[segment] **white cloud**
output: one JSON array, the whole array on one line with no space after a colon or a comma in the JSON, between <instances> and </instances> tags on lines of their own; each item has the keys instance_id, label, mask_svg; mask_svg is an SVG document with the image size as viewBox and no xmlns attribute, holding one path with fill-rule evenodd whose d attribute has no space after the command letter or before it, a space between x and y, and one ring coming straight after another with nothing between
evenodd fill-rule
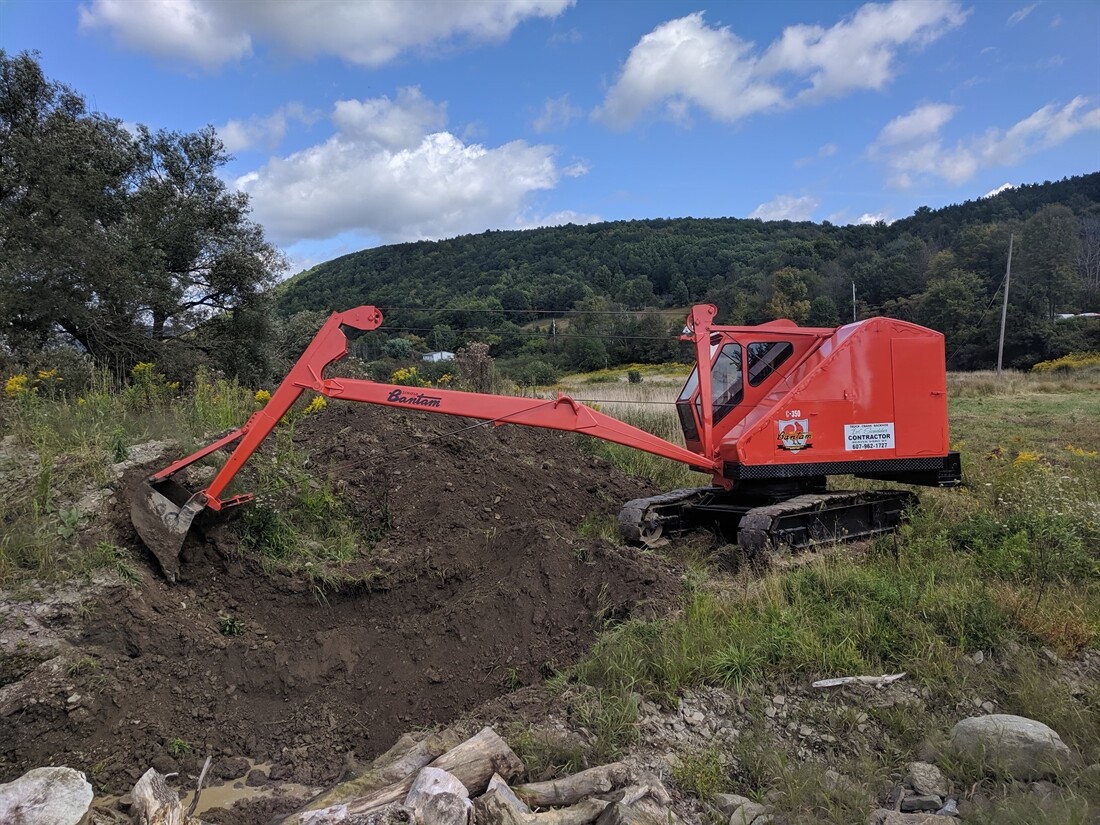
<instances>
[{"instance_id":1,"label":"white cloud","mask_svg":"<svg viewBox=\"0 0 1100 825\"><path fill-rule=\"evenodd\" d=\"M1034 2L1033 4L1020 8L1009 16L1007 20L1007 25L1014 26L1024 20L1039 4Z\"/></svg>"},{"instance_id":2,"label":"white cloud","mask_svg":"<svg viewBox=\"0 0 1100 825\"><path fill-rule=\"evenodd\" d=\"M889 224L895 221L888 219L887 213L869 213L865 212L852 222L857 225L873 225L880 222Z\"/></svg>"},{"instance_id":3,"label":"white cloud","mask_svg":"<svg viewBox=\"0 0 1100 825\"><path fill-rule=\"evenodd\" d=\"M213 69L227 62L250 55L252 50L251 38L247 32L225 25L216 5L193 0L146 0L140 4L122 0L94 0L92 5L79 7L79 26L84 31L99 28L111 30L119 43L127 47L151 53L163 58L197 64L207 69Z\"/></svg>"},{"instance_id":4,"label":"white cloud","mask_svg":"<svg viewBox=\"0 0 1100 825\"><path fill-rule=\"evenodd\" d=\"M575 178L585 176L590 170L590 166L585 162L579 160L562 169L562 173L566 176Z\"/></svg>"},{"instance_id":5,"label":"white cloud","mask_svg":"<svg viewBox=\"0 0 1100 825\"><path fill-rule=\"evenodd\" d=\"M563 210L539 217L519 217L515 222L514 229L528 229L545 227L560 226L568 224L584 225L599 222L603 220L599 215L581 213L570 210Z\"/></svg>"},{"instance_id":6,"label":"white cloud","mask_svg":"<svg viewBox=\"0 0 1100 825\"><path fill-rule=\"evenodd\" d=\"M791 26L762 53L727 27L708 27L701 11L660 25L634 45L617 80L593 115L614 128L626 129L651 108L663 103L666 117L683 121L690 106L696 106L718 120L733 122L757 112L843 95L857 89L882 89L895 75L894 59L902 46L920 47L963 23L967 15L955 0L930 0L926 2L897 1L887 4L868 4L829 29L806 25Z\"/></svg>"},{"instance_id":7,"label":"white cloud","mask_svg":"<svg viewBox=\"0 0 1100 825\"><path fill-rule=\"evenodd\" d=\"M895 118L884 127L879 136L877 143L881 146L889 146L909 143L937 134L944 124L948 122L958 110L958 107L945 104L927 104L918 107L908 114Z\"/></svg>"},{"instance_id":8,"label":"white cloud","mask_svg":"<svg viewBox=\"0 0 1100 825\"><path fill-rule=\"evenodd\" d=\"M539 114L532 123L532 127L536 133L542 134L552 130L558 130L566 128L571 122L582 114L582 110L578 107L571 104L567 94L560 97L546 100Z\"/></svg>"},{"instance_id":9,"label":"white cloud","mask_svg":"<svg viewBox=\"0 0 1100 825\"><path fill-rule=\"evenodd\" d=\"M336 103L331 117L338 131L326 141L285 157L274 157L262 167L237 179L238 188L250 194L255 215L277 243L286 244L305 239L326 239L351 231L390 242L438 238L510 226L522 219L531 193L555 187L562 173L555 164L553 147L514 141L494 147L465 142L442 128L443 107L423 98L416 89L405 89L392 102L387 98Z\"/></svg>"},{"instance_id":10,"label":"white cloud","mask_svg":"<svg viewBox=\"0 0 1100 825\"><path fill-rule=\"evenodd\" d=\"M818 200L810 196L796 197L792 195L780 195L771 201L760 205L750 214L749 218L758 218L765 221L782 220L805 221L810 219L813 212L819 204Z\"/></svg>"},{"instance_id":11,"label":"white cloud","mask_svg":"<svg viewBox=\"0 0 1100 825\"><path fill-rule=\"evenodd\" d=\"M301 103L293 102L280 107L276 112L264 117L255 116L245 120L232 119L216 129L227 151L233 153L243 150L258 147L272 152L278 145L287 131L290 121L295 120L307 126L312 125L319 117L318 113L306 109Z\"/></svg>"},{"instance_id":12,"label":"white cloud","mask_svg":"<svg viewBox=\"0 0 1100 825\"><path fill-rule=\"evenodd\" d=\"M1015 185L1009 182L1006 182L981 196L982 199L993 197L1001 193L1015 188Z\"/></svg>"},{"instance_id":13,"label":"white cloud","mask_svg":"<svg viewBox=\"0 0 1100 825\"><path fill-rule=\"evenodd\" d=\"M336 55L352 63L378 67L408 50L461 41L480 42L504 40L526 17L556 17L576 0L424 0L414 3L403 0L328 0L324 2L255 2L251 0L95 0L79 9L82 30L101 28L112 32L122 45L169 59L195 64L212 71L227 62L251 55L255 41L268 41L276 47L304 57L326 54Z\"/></svg>"},{"instance_id":14,"label":"white cloud","mask_svg":"<svg viewBox=\"0 0 1100 825\"><path fill-rule=\"evenodd\" d=\"M992 126L983 134L961 139L948 146L939 133L958 109L944 104L927 104L891 121L868 150L869 155L884 162L891 170L890 185L904 189L923 177L937 177L956 185L969 181L979 169L1013 165L1030 155L1058 145L1082 131L1100 129L1100 108L1087 108L1088 102L1085 97L1077 97L1064 106L1046 105L1004 131Z\"/></svg>"},{"instance_id":15,"label":"white cloud","mask_svg":"<svg viewBox=\"0 0 1100 825\"><path fill-rule=\"evenodd\" d=\"M447 120L446 104L437 104L424 98L417 87L399 89L396 102L386 97L364 100L342 100L335 104L332 120L339 131L347 138L392 150L397 150L415 145L428 133L442 129Z\"/></svg>"}]
</instances>

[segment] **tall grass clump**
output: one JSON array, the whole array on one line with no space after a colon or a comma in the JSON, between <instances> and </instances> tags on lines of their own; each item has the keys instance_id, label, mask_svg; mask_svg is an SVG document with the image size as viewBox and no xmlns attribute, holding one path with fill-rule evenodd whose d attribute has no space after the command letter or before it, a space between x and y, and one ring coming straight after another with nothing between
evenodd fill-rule
<instances>
[{"instance_id":1,"label":"tall grass clump","mask_svg":"<svg viewBox=\"0 0 1100 825\"><path fill-rule=\"evenodd\" d=\"M233 381L200 372L190 388L168 380L153 363L140 363L121 381L105 371L92 371L70 385L57 370L41 369L35 375L17 374L4 379L0 408L0 436L7 444L0 458L0 515L6 529L0 539L0 585L29 577L55 579L74 572L87 572L88 562L81 557L80 527L95 515L75 507L81 496L115 482L111 466L129 458L133 446L152 439L172 438L181 441L184 449L206 440L208 434L241 425L256 408L253 392Z\"/></svg>"}]
</instances>

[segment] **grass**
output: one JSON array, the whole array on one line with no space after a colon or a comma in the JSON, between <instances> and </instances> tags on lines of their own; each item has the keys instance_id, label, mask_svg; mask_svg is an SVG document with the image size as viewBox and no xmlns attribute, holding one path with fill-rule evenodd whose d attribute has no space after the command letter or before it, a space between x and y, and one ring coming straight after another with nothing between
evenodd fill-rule
<instances>
[{"instance_id":1,"label":"grass","mask_svg":"<svg viewBox=\"0 0 1100 825\"><path fill-rule=\"evenodd\" d=\"M958 490L921 490L923 505L899 536L827 554L794 569L729 579L715 572L692 578L682 609L675 616L652 622L634 621L606 630L589 656L568 673L569 680L591 692L600 708L617 708L615 725L602 725L595 746L607 754L629 746L635 733L628 715L632 696L673 704L686 689L718 684L751 697L778 683L804 684L828 676L905 671L928 692L930 711L875 707L869 717L875 738L866 749L842 754L846 771L870 787L911 758L928 733L957 721L956 707L981 694L999 709L1047 722L1081 753L1086 764L1100 760L1100 688L1093 686L1085 697L1071 695L1041 651L1044 647L1066 657L1097 648L1100 637L1100 400L1094 375L1011 375L994 384L993 376L950 376L951 434L962 453L966 485ZM783 810L831 821L865 821L867 806L845 807L823 789L819 768L793 763L770 743L743 736L732 779L738 792L772 793ZM644 385L615 385L624 418L666 438L676 425L672 412L646 404L631 407L626 395ZM658 459L634 453L629 462L602 446L597 449L622 467L653 479L665 473ZM1028 821L1034 806L1007 799L992 804L982 821ZM1100 795L1086 790L1055 805L1067 821L1081 821L1082 811L1095 812ZM709 773L693 762L679 784L691 792L710 788ZM825 720L841 743L862 739L842 717ZM973 668L965 657L980 650L1004 663L1002 670Z\"/></svg>"}]
</instances>

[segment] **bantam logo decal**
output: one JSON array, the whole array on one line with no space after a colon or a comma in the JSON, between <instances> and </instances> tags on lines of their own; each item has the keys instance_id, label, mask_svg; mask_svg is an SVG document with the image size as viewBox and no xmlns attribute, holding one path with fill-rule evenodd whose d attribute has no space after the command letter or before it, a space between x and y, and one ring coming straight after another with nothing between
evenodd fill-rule
<instances>
[{"instance_id":1,"label":"bantam logo decal","mask_svg":"<svg viewBox=\"0 0 1100 825\"><path fill-rule=\"evenodd\" d=\"M777 448L793 452L798 452L812 447L812 434L809 430L809 424L808 419L797 419L787 420L781 419L777 421L778 431Z\"/></svg>"},{"instance_id":2,"label":"bantam logo decal","mask_svg":"<svg viewBox=\"0 0 1100 825\"><path fill-rule=\"evenodd\" d=\"M416 406L425 407L437 408L441 406L442 398L421 393L414 395L407 395L403 393L401 389L394 389L387 397L387 401Z\"/></svg>"}]
</instances>

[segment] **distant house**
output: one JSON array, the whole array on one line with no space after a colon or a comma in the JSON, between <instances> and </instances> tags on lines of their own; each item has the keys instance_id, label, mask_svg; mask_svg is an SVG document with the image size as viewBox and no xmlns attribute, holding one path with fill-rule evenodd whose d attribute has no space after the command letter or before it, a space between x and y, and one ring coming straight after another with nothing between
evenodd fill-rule
<instances>
[{"instance_id":1,"label":"distant house","mask_svg":"<svg viewBox=\"0 0 1100 825\"><path fill-rule=\"evenodd\" d=\"M428 353L422 356L422 360L426 362L430 362L453 361L455 356L453 352L445 351L437 351Z\"/></svg>"}]
</instances>

